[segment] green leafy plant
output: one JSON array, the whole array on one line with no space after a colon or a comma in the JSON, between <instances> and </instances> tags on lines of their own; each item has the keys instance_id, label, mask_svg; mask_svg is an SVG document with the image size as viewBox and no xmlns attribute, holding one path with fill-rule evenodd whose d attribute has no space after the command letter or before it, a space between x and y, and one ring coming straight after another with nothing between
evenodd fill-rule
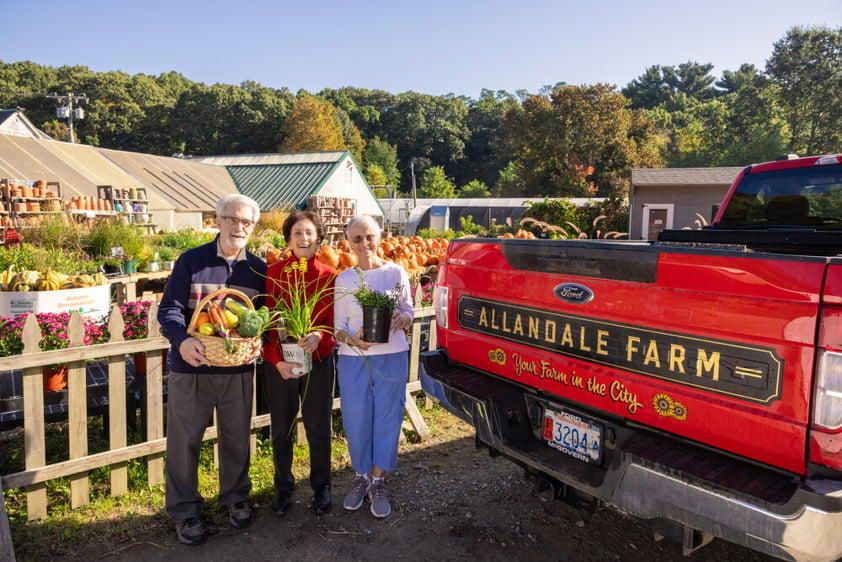
<instances>
[{"instance_id":1,"label":"green leafy plant","mask_svg":"<svg viewBox=\"0 0 842 562\"><path fill-rule=\"evenodd\" d=\"M366 283L363 276L362 271L358 271L359 279L359 283L356 290L352 294L362 308L383 308L393 310L396 306L403 293L403 288L400 283L396 284L394 288L386 291L378 291Z\"/></svg>"},{"instance_id":2,"label":"green leafy plant","mask_svg":"<svg viewBox=\"0 0 842 562\"><path fill-rule=\"evenodd\" d=\"M153 248L158 254L159 259L162 261L171 261L175 260L179 253L179 252L176 248L169 246L154 246Z\"/></svg>"},{"instance_id":3,"label":"green leafy plant","mask_svg":"<svg viewBox=\"0 0 842 562\"><path fill-rule=\"evenodd\" d=\"M43 271L50 269L69 274L95 272L100 265L90 258L88 254L78 249L68 248L43 248L24 242L18 247L6 248L0 245L0 269L4 270L13 265L17 271L26 270Z\"/></svg>"},{"instance_id":4,"label":"green leafy plant","mask_svg":"<svg viewBox=\"0 0 842 562\"><path fill-rule=\"evenodd\" d=\"M486 229L480 225L474 223L472 215L468 215L464 217L459 217L461 231L468 235L479 235L485 233Z\"/></svg>"},{"instance_id":5,"label":"green leafy plant","mask_svg":"<svg viewBox=\"0 0 842 562\"><path fill-rule=\"evenodd\" d=\"M279 298L270 309L270 313L282 323L288 339L297 340L311 332L318 331L332 332L332 327L320 324L316 319L319 303L323 299L333 297L333 288L331 283L325 282L324 278L318 278L307 282L306 275L308 265L305 257L286 265L281 274L281 278L271 280L278 288L277 295L286 295L286 298Z\"/></svg>"},{"instance_id":6,"label":"green leafy plant","mask_svg":"<svg viewBox=\"0 0 842 562\"><path fill-rule=\"evenodd\" d=\"M173 247L180 253L184 251L211 241L216 234L209 232L198 231L191 229L183 229L175 231L164 231L157 234L153 237L153 245Z\"/></svg>"}]
</instances>

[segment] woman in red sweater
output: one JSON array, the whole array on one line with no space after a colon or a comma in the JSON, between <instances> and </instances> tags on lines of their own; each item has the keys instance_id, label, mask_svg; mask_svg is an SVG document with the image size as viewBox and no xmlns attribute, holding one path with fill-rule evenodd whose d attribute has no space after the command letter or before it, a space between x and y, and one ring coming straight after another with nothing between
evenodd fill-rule
<instances>
[{"instance_id":1,"label":"woman in red sweater","mask_svg":"<svg viewBox=\"0 0 842 562\"><path fill-rule=\"evenodd\" d=\"M331 509L331 438L335 369L334 351L335 341L331 331L316 329L300 336L297 344L313 356L309 372L298 363L284 361L277 330L269 330L263 354L265 366L264 390L270 413L276 494L270 510L280 516L289 509L295 481L292 471L293 449L292 426L300 408L310 451L310 485L314 493L313 509L318 516ZM311 325L333 327L333 289L336 276L336 270L314 258L324 236L324 226L319 216L313 212L296 210L283 222L282 233L292 253L286 258L269 266L266 279L266 305L275 311L281 301L288 303L304 286L308 294L318 296ZM307 296L298 294L301 300Z\"/></svg>"}]
</instances>

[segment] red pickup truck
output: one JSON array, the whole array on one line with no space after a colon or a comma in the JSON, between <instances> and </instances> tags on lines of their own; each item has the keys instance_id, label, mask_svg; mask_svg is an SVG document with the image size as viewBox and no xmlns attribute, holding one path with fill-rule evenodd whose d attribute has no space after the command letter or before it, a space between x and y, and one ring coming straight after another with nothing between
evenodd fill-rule
<instances>
[{"instance_id":1,"label":"red pickup truck","mask_svg":"<svg viewBox=\"0 0 842 562\"><path fill-rule=\"evenodd\" d=\"M835 560L842 556L842 155L783 160L746 167L734 182L711 225L702 229L664 231L657 242L586 240L458 239L451 242L434 291L438 348L422 354L422 385L427 394L475 427L477 443L520 464L530 474L550 484L556 497L589 507L610 506L651 524L659 535L678 539L687 554L717 537L787 560Z\"/></svg>"}]
</instances>

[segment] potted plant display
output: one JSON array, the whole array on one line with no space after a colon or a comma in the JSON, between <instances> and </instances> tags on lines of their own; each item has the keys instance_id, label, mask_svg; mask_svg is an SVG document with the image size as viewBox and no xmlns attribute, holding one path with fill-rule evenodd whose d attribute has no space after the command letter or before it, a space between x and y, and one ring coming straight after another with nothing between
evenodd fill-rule
<instances>
[{"instance_id":1,"label":"potted plant display","mask_svg":"<svg viewBox=\"0 0 842 562\"><path fill-rule=\"evenodd\" d=\"M36 317L41 333L39 348L43 351L48 351L68 348L69 338L67 329L70 318L70 314L66 312L58 313L36 313ZM12 318L0 318L0 356L8 356L22 354L24 346L21 338L27 315L23 314ZM56 391L67 387L67 364L58 364L43 367L44 383L44 391ZM106 339L107 335L102 325L87 318L82 317L84 330L83 342L85 346L101 343Z\"/></svg>"},{"instance_id":2,"label":"potted plant display","mask_svg":"<svg viewBox=\"0 0 842 562\"><path fill-rule=\"evenodd\" d=\"M124 322L123 338L126 340L142 339L148 337L148 314L152 301L135 301L125 303L120 306L120 312ZM134 369L135 375L145 375L147 371L146 366L146 353L133 353Z\"/></svg>"},{"instance_id":3,"label":"potted plant display","mask_svg":"<svg viewBox=\"0 0 842 562\"><path fill-rule=\"evenodd\" d=\"M390 290L381 292L366 284L360 272L360 282L357 289L352 294L363 309L363 327L362 340L373 343L385 343L389 341L389 335L393 313L401 296L403 289L400 283Z\"/></svg>"}]
</instances>

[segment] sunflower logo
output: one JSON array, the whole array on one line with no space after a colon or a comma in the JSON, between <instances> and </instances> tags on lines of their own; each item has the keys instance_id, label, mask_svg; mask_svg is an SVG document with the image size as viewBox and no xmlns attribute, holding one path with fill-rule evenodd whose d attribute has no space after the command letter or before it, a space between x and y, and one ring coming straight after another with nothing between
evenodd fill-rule
<instances>
[{"instance_id":1,"label":"sunflower logo","mask_svg":"<svg viewBox=\"0 0 842 562\"><path fill-rule=\"evenodd\" d=\"M676 420L681 421L686 420L687 416L687 411L685 407L682 403L676 402L675 401L673 411L673 416Z\"/></svg>"},{"instance_id":2,"label":"sunflower logo","mask_svg":"<svg viewBox=\"0 0 842 562\"><path fill-rule=\"evenodd\" d=\"M670 416L672 411L674 402L669 396L663 393L658 393L653 398L653 405L654 409L659 415L664 416Z\"/></svg>"},{"instance_id":3,"label":"sunflower logo","mask_svg":"<svg viewBox=\"0 0 842 562\"><path fill-rule=\"evenodd\" d=\"M504 366L506 362L506 353L500 348L489 350L488 355L489 360L493 363L499 364L500 366Z\"/></svg>"},{"instance_id":4,"label":"sunflower logo","mask_svg":"<svg viewBox=\"0 0 842 562\"><path fill-rule=\"evenodd\" d=\"M682 403L674 401L671 397L664 393L658 393L653 398L653 406L655 411L661 416L674 418L678 421L683 421L687 419L688 413L686 407Z\"/></svg>"}]
</instances>

